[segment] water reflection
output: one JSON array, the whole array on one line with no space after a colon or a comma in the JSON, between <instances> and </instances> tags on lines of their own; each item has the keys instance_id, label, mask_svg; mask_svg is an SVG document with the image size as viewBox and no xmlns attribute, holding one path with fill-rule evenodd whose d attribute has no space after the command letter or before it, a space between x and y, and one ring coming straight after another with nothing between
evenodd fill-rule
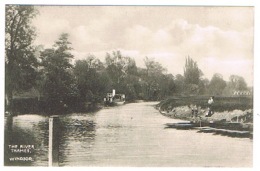
<instances>
[{"instance_id":1,"label":"water reflection","mask_svg":"<svg viewBox=\"0 0 260 171\"><path fill-rule=\"evenodd\" d=\"M4 166L48 166L48 151L49 129L49 117L42 116L38 115L22 115L18 116L11 116L5 117L5 123L4 162ZM57 146L59 150L59 166L63 166L63 163L67 161L67 158L72 158L77 156L81 156L81 158L87 157L89 153L85 153L92 150L88 150L93 146L95 137L95 123L93 120L93 114L71 114L73 115L60 116L56 126L56 131L58 132L57 137L53 137L57 140ZM20 150L20 145L34 145L34 149L30 149L30 153L14 153L14 148ZM9 160L16 157L27 157L31 157L33 161L11 161ZM8 147L12 144L12 148Z\"/></svg>"},{"instance_id":2,"label":"water reflection","mask_svg":"<svg viewBox=\"0 0 260 171\"><path fill-rule=\"evenodd\" d=\"M45 117L41 117L37 116L38 117L27 115L22 115L20 116L11 116L5 117L5 129L4 150L5 148L4 164L7 166L35 166L33 165L42 166L47 166L48 141L48 123ZM34 148L30 148L31 145Z\"/></svg>"},{"instance_id":3,"label":"water reflection","mask_svg":"<svg viewBox=\"0 0 260 171\"><path fill-rule=\"evenodd\" d=\"M61 122L63 126L62 129L63 129L61 137L60 145L59 162L59 166L64 166L69 161L73 161L77 162L79 158L82 160L86 160L91 159L90 155L91 149L95 141L95 127L96 123L93 120L89 115L72 114L72 115L65 116L60 118Z\"/></svg>"}]
</instances>

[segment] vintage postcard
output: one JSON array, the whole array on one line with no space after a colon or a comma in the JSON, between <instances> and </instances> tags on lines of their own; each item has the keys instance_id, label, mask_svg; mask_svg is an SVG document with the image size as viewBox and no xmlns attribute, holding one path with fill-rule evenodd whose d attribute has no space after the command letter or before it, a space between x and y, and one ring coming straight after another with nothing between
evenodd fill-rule
<instances>
[{"instance_id":1,"label":"vintage postcard","mask_svg":"<svg viewBox=\"0 0 260 171\"><path fill-rule=\"evenodd\" d=\"M4 36L5 40L4 49L5 62L4 67L4 118L3 163L4 167L14 166L55 167L73 166L82 167L187 167L253 168L255 139L254 122L255 118L254 103L254 71L255 7L251 5L211 5L117 5L13 4L4 4Z\"/></svg>"}]
</instances>

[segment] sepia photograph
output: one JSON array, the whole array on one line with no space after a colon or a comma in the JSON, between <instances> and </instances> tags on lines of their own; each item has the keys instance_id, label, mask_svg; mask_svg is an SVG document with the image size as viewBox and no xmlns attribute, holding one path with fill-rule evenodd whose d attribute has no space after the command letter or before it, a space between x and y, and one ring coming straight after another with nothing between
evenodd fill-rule
<instances>
[{"instance_id":1,"label":"sepia photograph","mask_svg":"<svg viewBox=\"0 0 260 171\"><path fill-rule=\"evenodd\" d=\"M8 4L4 5L4 84L3 142L3 167L17 166L44 167L181 167L190 168L194 167L211 168L253 168L254 154L254 122L255 116L254 107L254 68L255 6L193 5L129 5L31 4Z\"/></svg>"}]
</instances>

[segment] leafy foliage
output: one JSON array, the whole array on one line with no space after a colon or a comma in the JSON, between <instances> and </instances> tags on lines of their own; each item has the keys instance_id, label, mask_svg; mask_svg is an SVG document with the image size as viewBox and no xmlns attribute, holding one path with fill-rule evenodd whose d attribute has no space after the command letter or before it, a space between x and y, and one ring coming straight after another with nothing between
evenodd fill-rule
<instances>
[{"instance_id":1,"label":"leafy foliage","mask_svg":"<svg viewBox=\"0 0 260 171\"><path fill-rule=\"evenodd\" d=\"M116 51L111 54L107 53L106 60L106 72L107 72L112 84L111 83L112 88L117 90L117 92L121 93L125 93L127 94L127 98L128 100L132 100L136 98L137 94L136 89L138 86L135 84L138 83L139 78L135 61L131 58L126 56L123 56L120 51Z\"/></svg>"},{"instance_id":2,"label":"leafy foliage","mask_svg":"<svg viewBox=\"0 0 260 171\"><path fill-rule=\"evenodd\" d=\"M145 93L146 99L151 100L159 100L161 97L162 89L160 89L164 86L168 87L164 84L168 84L169 79L170 80L173 81L173 76L172 78L169 74L167 77L166 72L167 70L159 63L154 60L147 57L145 57L144 62L146 67L144 71L145 71L145 74L143 76L144 81L146 82L145 87ZM164 93L165 95L165 92Z\"/></svg>"},{"instance_id":3,"label":"leafy foliage","mask_svg":"<svg viewBox=\"0 0 260 171\"><path fill-rule=\"evenodd\" d=\"M223 79L223 76L220 74L216 74L218 73L214 74L209 84L209 93L215 95L222 95L222 93L227 84L226 83Z\"/></svg>"},{"instance_id":4,"label":"leafy foliage","mask_svg":"<svg viewBox=\"0 0 260 171\"><path fill-rule=\"evenodd\" d=\"M193 84L198 85L199 83L200 77L203 75L201 70L198 67L197 62L193 61L193 59L188 56L188 58L186 58L186 61L184 71L184 80L186 84Z\"/></svg>"},{"instance_id":5,"label":"leafy foliage","mask_svg":"<svg viewBox=\"0 0 260 171\"><path fill-rule=\"evenodd\" d=\"M72 70L73 66L70 61L74 56L69 52L72 48L70 46L71 43L68 40L68 34L61 34L60 38L54 44L52 49L46 49L42 52L40 57L42 61L41 63L42 67L42 73L44 74L42 82L43 94L47 100L49 104L49 110L55 113L60 108L64 105L68 103L68 100L71 96L76 95L77 91L74 85L74 79L72 74Z\"/></svg>"},{"instance_id":6,"label":"leafy foliage","mask_svg":"<svg viewBox=\"0 0 260 171\"><path fill-rule=\"evenodd\" d=\"M15 92L19 92L23 90L27 90L35 85L36 76L37 60L34 55L35 49L32 45L34 39L36 35L35 32L35 28L31 24L32 19L36 16L38 12L33 6L11 5L6 5L5 14L6 14L5 29L5 71L6 77L5 82L6 94L7 98L6 99L7 105L12 103L13 96Z\"/></svg>"},{"instance_id":7,"label":"leafy foliage","mask_svg":"<svg viewBox=\"0 0 260 171\"><path fill-rule=\"evenodd\" d=\"M200 79L203 74L201 70L198 67L197 62L196 62L191 58L188 55L188 58L186 58L186 61L184 69L184 80L185 86L184 84L185 89L185 93L188 94L198 94L200 90L199 83L200 83Z\"/></svg>"},{"instance_id":8,"label":"leafy foliage","mask_svg":"<svg viewBox=\"0 0 260 171\"><path fill-rule=\"evenodd\" d=\"M77 87L79 91L80 100L94 103L101 101L102 97L106 92L107 91L106 86L109 85L110 80L106 76L104 73L104 67L101 61L93 56L89 56L84 60L77 60L75 64L74 73L76 80Z\"/></svg>"}]
</instances>

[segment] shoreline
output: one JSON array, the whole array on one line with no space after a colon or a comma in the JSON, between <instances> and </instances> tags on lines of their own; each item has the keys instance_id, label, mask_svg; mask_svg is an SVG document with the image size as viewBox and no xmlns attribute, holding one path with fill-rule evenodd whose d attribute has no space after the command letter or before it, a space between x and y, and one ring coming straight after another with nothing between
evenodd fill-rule
<instances>
[{"instance_id":1,"label":"shoreline","mask_svg":"<svg viewBox=\"0 0 260 171\"><path fill-rule=\"evenodd\" d=\"M253 139L253 109L239 110L225 111L221 112L215 111L211 117L206 117L207 109L198 106L196 114L192 114L192 110L195 110L191 106L183 105L172 107L172 105L165 106L162 108L163 103L161 102L155 106L155 109L159 111L161 115L174 119L183 120L185 122L171 123L167 123L165 128L184 129L196 129L199 131L197 132L212 133L219 134L234 137L249 138Z\"/></svg>"}]
</instances>

